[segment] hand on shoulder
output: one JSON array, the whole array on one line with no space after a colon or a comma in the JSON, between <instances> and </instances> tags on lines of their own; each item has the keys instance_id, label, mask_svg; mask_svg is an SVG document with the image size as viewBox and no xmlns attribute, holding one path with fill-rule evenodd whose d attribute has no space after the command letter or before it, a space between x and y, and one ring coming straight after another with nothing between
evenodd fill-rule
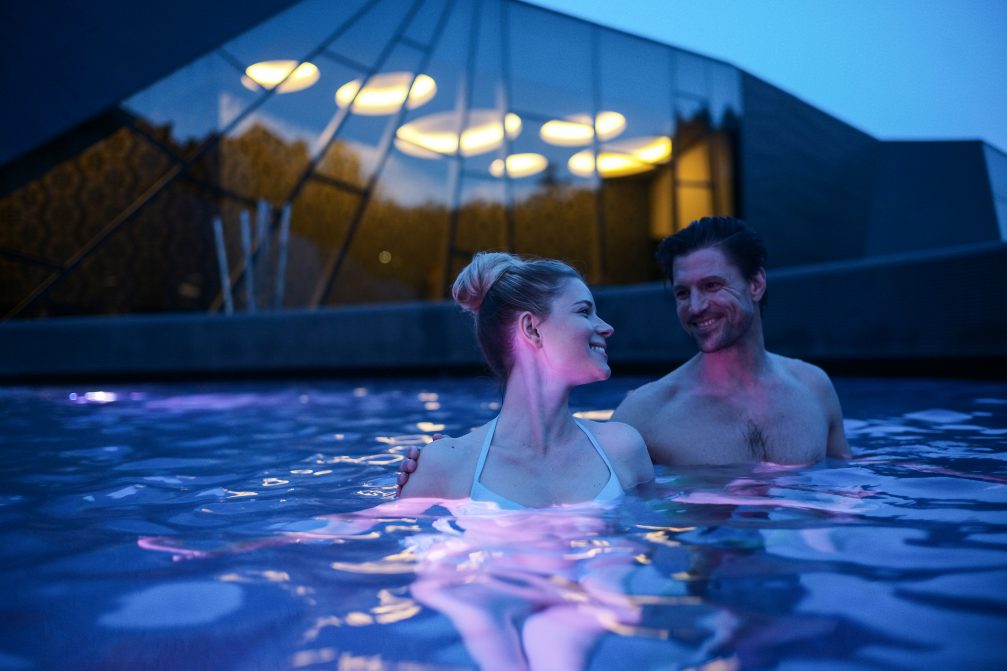
<instances>
[{"instance_id":1,"label":"hand on shoulder","mask_svg":"<svg viewBox=\"0 0 1007 671\"><path fill-rule=\"evenodd\" d=\"M400 496L404 498L421 497L452 499L468 497L476 459L478 455L478 445L473 437L484 433L478 430L459 438L443 437L428 444L422 450L422 464L417 462L413 470L402 487ZM415 459L419 460L418 452Z\"/></svg>"}]
</instances>

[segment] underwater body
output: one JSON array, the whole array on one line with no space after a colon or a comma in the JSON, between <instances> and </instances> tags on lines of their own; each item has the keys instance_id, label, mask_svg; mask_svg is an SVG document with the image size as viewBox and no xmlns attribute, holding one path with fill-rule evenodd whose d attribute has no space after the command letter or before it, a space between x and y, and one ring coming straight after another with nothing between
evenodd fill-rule
<instances>
[{"instance_id":1,"label":"underwater body","mask_svg":"<svg viewBox=\"0 0 1007 671\"><path fill-rule=\"evenodd\" d=\"M404 451L438 433L458 435L494 417L500 407L497 386L487 378L423 378L111 385L107 387L11 387L0 390L0 438L3 442L0 543L3 591L0 669L474 669L474 649L526 661L530 668L647 669L831 669L1004 668L1007 653L1007 384L981 381L836 379L854 459L793 468L766 464L657 470L657 493L613 508L576 506L518 513L439 502L403 509L395 501L395 473ZM575 390L570 405L584 417L603 419L643 378L626 376Z\"/></svg>"}]
</instances>

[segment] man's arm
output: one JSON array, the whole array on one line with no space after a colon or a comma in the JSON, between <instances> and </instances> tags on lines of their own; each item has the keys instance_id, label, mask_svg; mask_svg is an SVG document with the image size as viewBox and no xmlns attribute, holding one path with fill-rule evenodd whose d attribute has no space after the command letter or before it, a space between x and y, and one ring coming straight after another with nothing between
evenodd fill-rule
<instances>
[{"instance_id":1,"label":"man's arm","mask_svg":"<svg viewBox=\"0 0 1007 671\"><path fill-rule=\"evenodd\" d=\"M819 397L823 402L828 424L828 430L826 450L826 457L849 459L852 455L845 436L842 411L840 402L832 381L824 371L817 367L812 367L816 373L814 383Z\"/></svg>"}]
</instances>

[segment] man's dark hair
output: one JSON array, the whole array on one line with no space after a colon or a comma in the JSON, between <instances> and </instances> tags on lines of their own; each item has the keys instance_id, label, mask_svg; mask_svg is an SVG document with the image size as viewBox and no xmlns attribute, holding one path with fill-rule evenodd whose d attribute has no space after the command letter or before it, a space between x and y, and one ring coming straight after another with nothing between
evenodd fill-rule
<instances>
[{"instance_id":1,"label":"man's dark hair","mask_svg":"<svg viewBox=\"0 0 1007 671\"><path fill-rule=\"evenodd\" d=\"M693 222L687 227L664 239L658 246L656 257L669 281L673 279L673 266L676 258L705 248L718 247L738 269L746 280L751 280L760 268L765 268L767 253L765 246L758 234L742 220L731 217L705 217ZM768 302L768 289L760 301L760 311L765 309Z\"/></svg>"}]
</instances>

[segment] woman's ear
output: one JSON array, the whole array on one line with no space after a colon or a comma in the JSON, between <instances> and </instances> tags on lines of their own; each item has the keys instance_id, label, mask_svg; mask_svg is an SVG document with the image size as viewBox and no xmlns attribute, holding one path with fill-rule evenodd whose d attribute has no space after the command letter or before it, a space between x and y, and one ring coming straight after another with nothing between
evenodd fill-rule
<instances>
[{"instance_id":1,"label":"woman's ear","mask_svg":"<svg viewBox=\"0 0 1007 671\"><path fill-rule=\"evenodd\" d=\"M531 312L525 311L520 314L518 318L518 329L520 337L527 342L537 347L541 345L541 336L538 329L538 320Z\"/></svg>"}]
</instances>

